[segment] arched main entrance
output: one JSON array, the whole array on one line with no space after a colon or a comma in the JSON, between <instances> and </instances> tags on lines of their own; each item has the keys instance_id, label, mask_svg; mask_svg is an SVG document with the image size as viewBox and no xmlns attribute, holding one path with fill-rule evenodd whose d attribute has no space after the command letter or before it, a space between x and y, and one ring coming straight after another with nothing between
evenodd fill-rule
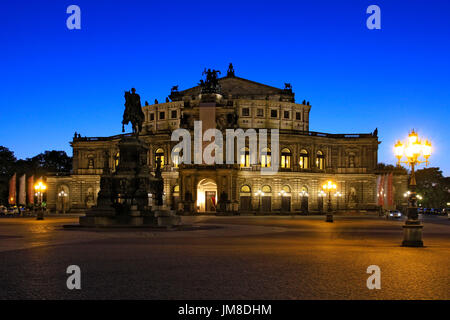
<instances>
[{"instance_id":1,"label":"arched main entrance","mask_svg":"<svg viewBox=\"0 0 450 320\"><path fill-rule=\"evenodd\" d=\"M217 194L217 185L214 180L210 179L203 179L198 183L197 190L197 212L212 212L216 211L217 201L218 201Z\"/></svg>"}]
</instances>

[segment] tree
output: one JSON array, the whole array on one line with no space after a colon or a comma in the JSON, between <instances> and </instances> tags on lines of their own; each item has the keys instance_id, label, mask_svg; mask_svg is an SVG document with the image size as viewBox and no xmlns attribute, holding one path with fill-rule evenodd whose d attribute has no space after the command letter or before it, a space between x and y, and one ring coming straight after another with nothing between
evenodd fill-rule
<instances>
[{"instance_id":1,"label":"tree","mask_svg":"<svg viewBox=\"0 0 450 320\"><path fill-rule=\"evenodd\" d=\"M4 146L0 146L0 204L6 204L8 198L9 178L13 175L15 167L16 158L14 155L14 153Z\"/></svg>"},{"instance_id":2,"label":"tree","mask_svg":"<svg viewBox=\"0 0 450 320\"><path fill-rule=\"evenodd\" d=\"M383 174L392 173L395 175L407 175L408 173L407 169L406 169L402 166L396 165L398 166L388 165L384 164L386 163L378 163L376 168L375 171L378 174Z\"/></svg>"},{"instance_id":3,"label":"tree","mask_svg":"<svg viewBox=\"0 0 450 320\"><path fill-rule=\"evenodd\" d=\"M3 146L0 146L0 175L6 175L8 176L13 174L16 158L14 155L14 153L7 148Z\"/></svg>"},{"instance_id":4,"label":"tree","mask_svg":"<svg viewBox=\"0 0 450 320\"><path fill-rule=\"evenodd\" d=\"M32 164L36 170L36 172L40 171L46 173L69 173L72 168L72 158L68 156L65 151L57 151L54 150L50 151L46 151L43 153L39 154L31 159Z\"/></svg>"},{"instance_id":5,"label":"tree","mask_svg":"<svg viewBox=\"0 0 450 320\"><path fill-rule=\"evenodd\" d=\"M450 178L443 177L442 172L439 168L435 167L431 167L418 170L416 172L417 193L421 195L424 199L420 201L423 207L440 208L445 207L447 202L449 201Z\"/></svg>"}]
</instances>

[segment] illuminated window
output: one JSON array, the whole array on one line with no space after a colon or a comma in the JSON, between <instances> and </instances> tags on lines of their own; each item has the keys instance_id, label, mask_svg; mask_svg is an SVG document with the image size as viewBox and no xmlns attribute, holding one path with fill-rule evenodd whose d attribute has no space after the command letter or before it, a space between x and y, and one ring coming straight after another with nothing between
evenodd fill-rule
<instances>
[{"instance_id":1,"label":"illuminated window","mask_svg":"<svg viewBox=\"0 0 450 320\"><path fill-rule=\"evenodd\" d=\"M175 185L173 189L173 193L179 193L180 189L179 191L179 185Z\"/></svg>"},{"instance_id":2,"label":"illuminated window","mask_svg":"<svg viewBox=\"0 0 450 320\"><path fill-rule=\"evenodd\" d=\"M246 148L242 148L240 152L240 167L250 167L250 161L249 148L245 147Z\"/></svg>"},{"instance_id":3,"label":"illuminated window","mask_svg":"<svg viewBox=\"0 0 450 320\"><path fill-rule=\"evenodd\" d=\"M309 165L309 158L308 153L307 151L303 149L300 153L299 163L299 167L302 169L308 169Z\"/></svg>"},{"instance_id":4,"label":"illuminated window","mask_svg":"<svg viewBox=\"0 0 450 320\"><path fill-rule=\"evenodd\" d=\"M261 167L270 167L271 165L271 152L270 148L264 148L261 152Z\"/></svg>"},{"instance_id":5,"label":"illuminated window","mask_svg":"<svg viewBox=\"0 0 450 320\"><path fill-rule=\"evenodd\" d=\"M316 167L320 169L320 170L324 170L325 166L325 157L321 150L317 152L316 161Z\"/></svg>"},{"instance_id":6,"label":"illuminated window","mask_svg":"<svg viewBox=\"0 0 450 320\"><path fill-rule=\"evenodd\" d=\"M271 193L271 187L267 185L264 185L261 189L262 192L265 193Z\"/></svg>"},{"instance_id":7,"label":"illuminated window","mask_svg":"<svg viewBox=\"0 0 450 320\"><path fill-rule=\"evenodd\" d=\"M157 164L158 160L158 158L161 162L161 169L164 165L164 150L162 148L158 148L155 153L155 165Z\"/></svg>"},{"instance_id":8,"label":"illuminated window","mask_svg":"<svg viewBox=\"0 0 450 320\"><path fill-rule=\"evenodd\" d=\"M120 154L121 153L117 152L114 159L115 166L116 168L119 164Z\"/></svg>"},{"instance_id":9,"label":"illuminated window","mask_svg":"<svg viewBox=\"0 0 450 320\"><path fill-rule=\"evenodd\" d=\"M242 193L249 193L251 192L251 188L247 185L243 185L240 190Z\"/></svg>"},{"instance_id":10,"label":"illuminated window","mask_svg":"<svg viewBox=\"0 0 450 320\"><path fill-rule=\"evenodd\" d=\"M285 148L281 150L281 168L291 168L291 151L287 148Z\"/></svg>"},{"instance_id":11,"label":"illuminated window","mask_svg":"<svg viewBox=\"0 0 450 320\"><path fill-rule=\"evenodd\" d=\"M286 185L282 187L282 190L286 193L290 193L291 192L291 188L288 186Z\"/></svg>"}]
</instances>

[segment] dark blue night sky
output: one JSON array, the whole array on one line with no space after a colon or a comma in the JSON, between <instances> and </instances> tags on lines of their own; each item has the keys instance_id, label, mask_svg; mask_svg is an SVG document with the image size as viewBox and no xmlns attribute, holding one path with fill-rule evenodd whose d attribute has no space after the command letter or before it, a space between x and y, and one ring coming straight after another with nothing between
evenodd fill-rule
<instances>
[{"instance_id":1,"label":"dark blue night sky","mask_svg":"<svg viewBox=\"0 0 450 320\"><path fill-rule=\"evenodd\" d=\"M433 166L439 166L450 176L450 163L447 156L450 152L450 1L244 1L84 1L41 0L37 1L2 1L0 5L0 108L1 112L0 144L12 149L19 158L31 157L45 150L58 149L72 153L69 143L75 130L85 136L106 136L120 133L124 99L123 91L135 86L143 101L164 100L173 85L179 85L181 90L196 85L205 66L226 71L229 61L234 64L237 76L279 87L288 81L292 84L298 101L309 100L312 106L309 130L334 133L370 133L378 126L380 141L379 162L395 163L392 147L396 139L405 138L412 127L434 142L434 153L431 160ZM67 30L66 25L66 7L76 3L81 9L81 30ZM381 7L381 30L367 30L366 25L366 9L371 3Z\"/></svg>"}]
</instances>

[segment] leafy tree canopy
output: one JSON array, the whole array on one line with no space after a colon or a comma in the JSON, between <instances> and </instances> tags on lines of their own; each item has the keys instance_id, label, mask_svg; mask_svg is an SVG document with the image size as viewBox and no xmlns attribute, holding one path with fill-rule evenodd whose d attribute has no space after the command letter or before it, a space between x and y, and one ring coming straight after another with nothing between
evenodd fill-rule
<instances>
[{"instance_id":1,"label":"leafy tree canopy","mask_svg":"<svg viewBox=\"0 0 450 320\"><path fill-rule=\"evenodd\" d=\"M442 176L442 171L436 167L432 167L428 168L424 168L416 171L415 173L417 186L416 189L418 194L419 194L424 198L421 201L422 206L425 207L440 208L445 207L447 202L450 202L450 178Z\"/></svg>"},{"instance_id":2,"label":"leafy tree canopy","mask_svg":"<svg viewBox=\"0 0 450 320\"><path fill-rule=\"evenodd\" d=\"M13 152L11 151L7 148L3 146L0 146L0 175L8 176L12 175L14 170L16 159Z\"/></svg>"},{"instance_id":3,"label":"leafy tree canopy","mask_svg":"<svg viewBox=\"0 0 450 320\"><path fill-rule=\"evenodd\" d=\"M404 175L408 174L408 170L401 166L397 166L389 165L382 163L378 163L376 168L375 171L377 174L381 174L392 173L396 175Z\"/></svg>"}]
</instances>

